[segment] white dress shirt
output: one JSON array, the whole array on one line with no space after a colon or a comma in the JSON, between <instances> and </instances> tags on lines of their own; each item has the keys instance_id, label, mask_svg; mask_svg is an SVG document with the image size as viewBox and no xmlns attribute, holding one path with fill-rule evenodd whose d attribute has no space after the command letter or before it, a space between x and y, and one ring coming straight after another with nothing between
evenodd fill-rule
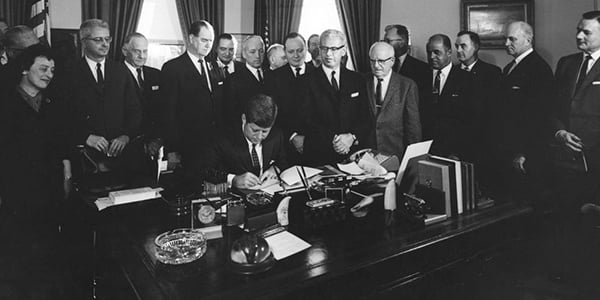
<instances>
[{"instance_id":1,"label":"white dress shirt","mask_svg":"<svg viewBox=\"0 0 600 300\"><path fill-rule=\"evenodd\" d=\"M98 62L92 60L86 56L85 55L85 59L89 67L96 82L98 82L97 73L97 64ZM106 60L105 58L100 61L102 74L105 77L102 79L106 80L105 64Z\"/></svg>"},{"instance_id":2,"label":"white dress shirt","mask_svg":"<svg viewBox=\"0 0 600 300\"><path fill-rule=\"evenodd\" d=\"M440 70L441 71L440 78L440 89L439 94L441 94L443 90L444 86L452 67L452 63L449 63L449 64ZM435 80L436 74L438 70L435 70L435 68L432 72L432 81L434 84Z\"/></svg>"},{"instance_id":3,"label":"white dress shirt","mask_svg":"<svg viewBox=\"0 0 600 300\"><path fill-rule=\"evenodd\" d=\"M335 75L334 75L338 85L338 88L341 88L340 75L340 69L339 65L336 69L332 69L327 67L323 64L322 63L322 67L330 84L331 84L331 75L333 71L335 71Z\"/></svg>"},{"instance_id":4,"label":"white dress shirt","mask_svg":"<svg viewBox=\"0 0 600 300\"><path fill-rule=\"evenodd\" d=\"M381 92L382 102L384 98L385 99L392 73L391 70L389 73L382 78L383 79L381 83ZM374 90L373 91L374 95L376 95L376 91L377 87L378 79L377 77L373 76L373 86ZM375 103L377 104L377 98Z\"/></svg>"}]
</instances>

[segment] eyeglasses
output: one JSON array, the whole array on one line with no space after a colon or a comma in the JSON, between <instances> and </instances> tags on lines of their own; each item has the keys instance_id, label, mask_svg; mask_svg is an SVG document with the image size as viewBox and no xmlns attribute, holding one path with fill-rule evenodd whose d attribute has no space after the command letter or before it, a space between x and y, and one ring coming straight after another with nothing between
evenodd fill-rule
<instances>
[{"instance_id":1,"label":"eyeglasses","mask_svg":"<svg viewBox=\"0 0 600 300\"><path fill-rule=\"evenodd\" d=\"M377 64L382 65L389 61L393 58L393 57L393 56L386 59L381 60L377 59L370 59L371 64L375 65Z\"/></svg>"},{"instance_id":2,"label":"eyeglasses","mask_svg":"<svg viewBox=\"0 0 600 300\"><path fill-rule=\"evenodd\" d=\"M405 39L384 39L383 41L387 43L390 43L402 41Z\"/></svg>"},{"instance_id":3,"label":"eyeglasses","mask_svg":"<svg viewBox=\"0 0 600 300\"><path fill-rule=\"evenodd\" d=\"M103 41L107 43L111 43L112 41L112 37L110 36L106 36L108 37L97 37L93 38L87 37L89 38L84 38L84 40L89 40L93 41L97 43L102 43Z\"/></svg>"},{"instance_id":4,"label":"eyeglasses","mask_svg":"<svg viewBox=\"0 0 600 300\"><path fill-rule=\"evenodd\" d=\"M334 53L340 50L346 46L344 45L337 47L332 47L320 46L319 49L325 53L326 53L331 50Z\"/></svg>"}]
</instances>

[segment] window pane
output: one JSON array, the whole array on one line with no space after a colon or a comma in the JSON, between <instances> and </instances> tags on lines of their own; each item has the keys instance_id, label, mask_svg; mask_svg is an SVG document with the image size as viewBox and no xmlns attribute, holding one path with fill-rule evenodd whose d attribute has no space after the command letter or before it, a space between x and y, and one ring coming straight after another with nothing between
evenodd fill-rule
<instances>
[{"instance_id":1,"label":"window pane","mask_svg":"<svg viewBox=\"0 0 600 300\"><path fill-rule=\"evenodd\" d=\"M165 62L181 54L184 50L184 45L183 36L180 25L175 1L155 0L144 0L141 14L137 29L137 31L145 35L149 42L148 57L147 65L160 69Z\"/></svg>"}]
</instances>

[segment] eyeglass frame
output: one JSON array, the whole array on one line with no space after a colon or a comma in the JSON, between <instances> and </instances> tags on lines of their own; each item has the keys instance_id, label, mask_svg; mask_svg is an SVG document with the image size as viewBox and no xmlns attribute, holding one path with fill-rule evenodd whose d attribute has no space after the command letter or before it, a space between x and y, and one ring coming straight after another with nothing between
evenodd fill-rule
<instances>
[{"instance_id":1,"label":"eyeglass frame","mask_svg":"<svg viewBox=\"0 0 600 300\"><path fill-rule=\"evenodd\" d=\"M374 65L378 64L382 66L389 61L395 57L393 56L392 56L382 60L376 59L377 60L369 59L370 63Z\"/></svg>"},{"instance_id":2,"label":"eyeglass frame","mask_svg":"<svg viewBox=\"0 0 600 300\"><path fill-rule=\"evenodd\" d=\"M111 36L108 36L104 37L94 37L96 38L86 37L81 40L90 40L96 43L100 43L104 42L111 43L113 39L113 37Z\"/></svg>"},{"instance_id":3,"label":"eyeglass frame","mask_svg":"<svg viewBox=\"0 0 600 300\"><path fill-rule=\"evenodd\" d=\"M329 47L319 45L319 50L324 52L325 53L329 53L327 52L332 51L332 53L335 53L339 51L345 47L345 45L342 45L338 47Z\"/></svg>"}]
</instances>

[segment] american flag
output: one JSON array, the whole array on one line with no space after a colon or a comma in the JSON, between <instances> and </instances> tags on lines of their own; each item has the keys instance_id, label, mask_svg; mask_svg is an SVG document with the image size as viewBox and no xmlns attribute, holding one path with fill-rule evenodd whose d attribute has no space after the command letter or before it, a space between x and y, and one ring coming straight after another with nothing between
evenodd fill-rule
<instances>
[{"instance_id":1,"label":"american flag","mask_svg":"<svg viewBox=\"0 0 600 300\"><path fill-rule=\"evenodd\" d=\"M29 25L33 30L36 34L38 38L43 41L48 45L50 45L51 38L50 33L50 26L49 7L48 0L31 0L31 12L30 16Z\"/></svg>"}]
</instances>

